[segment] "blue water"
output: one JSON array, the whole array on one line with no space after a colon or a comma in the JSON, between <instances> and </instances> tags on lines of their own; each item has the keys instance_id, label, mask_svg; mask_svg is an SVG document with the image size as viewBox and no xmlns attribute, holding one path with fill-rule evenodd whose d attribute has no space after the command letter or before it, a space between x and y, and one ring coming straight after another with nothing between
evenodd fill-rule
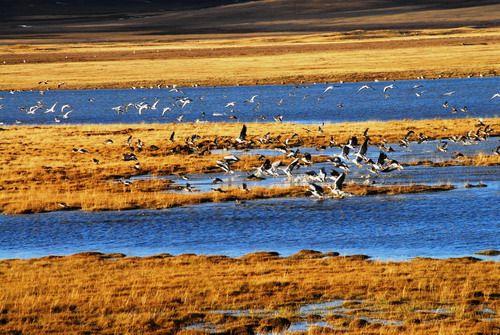
<instances>
[{"instance_id":1,"label":"blue water","mask_svg":"<svg viewBox=\"0 0 500 335\"><path fill-rule=\"evenodd\" d=\"M397 81L394 89L387 92L388 96L384 96L383 87L393 82L369 82L373 90L356 91L365 83L352 83L334 84L334 89L323 93L328 84L300 86L287 85L277 86L207 87L189 88L181 88L181 92L171 92L167 89L144 89L47 91L42 95L38 92L0 92L0 104L4 106L0 111L0 124L53 124L57 118L61 124L106 123L135 123L178 122L177 118L183 114L182 122L192 122L196 120L221 122L236 121L228 116L236 116L238 121L273 121L273 116L282 115L284 122L297 122L310 123L375 120L479 117L489 117L498 116L500 109L500 98L490 100L491 96L500 91L500 77L483 78ZM158 99L156 110L147 109L140 116L135 108L131 108L127 113L118 115L111 108L120 105L145 102L151 105ZM32 116L18 110L22 107L29 108L39 102L45 106ZM72 105L63 112L74 110L66 119L62 118L61 107L65 104ZM182 108L177 100L188 97L192 102ZM467 105L468 112L451 113L451 106L460 109ZM56 113L43 113L50 107L57 102ZM254 95L258 95L253 103L245 102ZM172 108L165 115L161 116L164 107ZM446 100L449 104L450 108L446 109L441 106ZM236 102L234 108L225 106L230 102ZM451 96L442 95L452 91L457 92ZM417 83L424 86L419 88L413 88ZM343 104L343 108L339 108L338 104ZM415 93L422 93L419 98Z\"/></svg>"},{"instance_id":2,"label":"blue water","mask_svg":"<svg viewBox=\"0 0 500 335\"><path fill-rule=\"evenodd\" d=\"M33 257L58 254L70 254L82 251L122 252L131 255L149 255L164 252L176 254L184 253L217 254L236 256L259 250L274 250L286 255L305 248L325 251L334 250L345 254L362 253L384 259L406 259L417 256L445 257L470 255L479 250L490 248L500 249L498 234L500 227L497 208L500 198L498 182L485 188L473 189L459 188L453 191L395 196L356 197L339 200L286 199L251 201L238 205L234 203L207 204L163 210L140 210L117 212L57 212L42 214L14 216L0 216L0 258Z\"/></svg>"},{"instance_id":3,"label":"blue water","mask_svg":"<svg viewBox=\"0 0 500 335\"><path fill-rule=\"evenodd\" d=\"M346 181L365 182L367 175L374 184L407 184L411 183L428 184L440 184L449 183L462 186L466 183L493 182L499 182L500 166L495 166L488 167L484 166L477 167L473 166L454 166L439 168L430 168L426 166L407 166L402 170L376 176L370 174L366 166L358 168L351 163L347 163L351 168ZM256 186L265 187L273 187L287 185L307 185L307 181L304 177L304 172L313 170L318 172L320 168L324 168L327 174L332 170L332 164L327 162L315 164L309 167L303 167L300 171L296 172L293 179L288 179L283 172L274 177L268 176L263 180L247 180L249 172L236 171L232 174L227 174L221 170L213 173L199 174L190 174L187 182L179 176L163 176L141 175L131 177L130 181L158 178L171 180L178 185L184 185L188 183L197 191L204 192L209 192L214 188L241 187L244 182L251 188ZM492 137L472 145L465 145L449 142L448 152L444 153L436 150L437 141L430 141L419 144L412 142L408 148L402 148L395 144L390 145L397 151L387 154L391 159L395 159L402 163L426 160L438 162L452 159L453 152L459 151L468 156L476 155L480 153L490 155L500 143L498 137ZM261 154L270 155L280 155L272 160L277 161L283 159L283 155L276 150L268 149L252 149L247 151L235 150L228 151L216 150L220 154L235 154L239 156L246 154L256 155ZM308 152L314 155L338 155L342 152L340 148L335 147L319 151L314 148L300 148L300 152ZM368 146L367 157L376 161L379 154L379 149L373 146ZM222 179L224 183L215 185L211 183L216 178ZM178 190L182 193L186 191Z\"/></svg>"},{"instance_id":4,"label":"blue water","mask_svg":"<svg viewBox=\"0 0 500 335\"><path fill-rule=\"evenodd\" d=\"M462 167L432 168L415 166L371 179L378 184L411 183L439 184L450 183L456 186L456 191L392 196L352 197L340 200L282 199L251 201L239 205L234 203L207 204L163 210L141 210L117 212L85 212L79 211L13 216L0 215L0 258L26 258L50 255L63 255L84 251L121 252L131 255L148 255L165 252L174 253L221 254L237 256L260 250L272 250L288 255L303 249L340 252L344 254L363 253L381 259L406 259L418 256L445 257L470 255L481 249L500 249L498 205L500 198L500 167ZM339 84L333 90L323 93L328 85L195 88L181 88L182 92L170 92L166 89L134 90L97 90L33 92L0 92L0 124L53 124L56 117L62 124L175 122L180 115L184 115L182 122L203 121L229 121L232 114L240 121L272 121L274 115L282 115L284 121L310 123L371 120L482 117L497 116L500 109L500 99L489 100L500 88L500 77L485 78L408 81L399 81L386 97L381 89L389 83L369 83L375 89L356 93L362 83ZM467 147L450 142L449 153L436 153L435 141L418 145L413 143L406 149L394 146L397 151L388 155L402 162L429 159L436 161L449 159L455 149L469 155L480 152L491 153L498 144L498 137ZM123 115L117 115L111 108L120 104L146 102L152 104L159 99L156 110L145 110L142 116L133 108ZM193 175L191 182L197 189L208 190L213 187L207 175ZM280 185L284 183L283 176L256 183L246 181L249 187ZM20 106L28 108L38 102L46 106L31 115L19 111ZM441 106L445 101L459 109L467 105L469 111L453 113ZM361 182L366 171L354 169L348 178ZM73 111L66 120L59 107L69 103ZM467 183L485 182L489 187L468 189L463 187ZM246 175L235 173L232 186L240 186ZM175 100L188 97L193 101L182 109ZM324 151L309 150L313 155L338 153L337 148ZM56 113L44 114L45 109L58 102ZM370 146L368 155L375 159L379 150ZM318 164L307 169L331 168L331 164ZM243 102L254 95L259 95L252 104ZM164 117L160 116L164 107L172 108ZM236 101L233 111L225 104ZM442 96L449 91L457 91L452 96ZM416 83L424 86L417 89L412 88Z\"/></svg>"}]
</instances>

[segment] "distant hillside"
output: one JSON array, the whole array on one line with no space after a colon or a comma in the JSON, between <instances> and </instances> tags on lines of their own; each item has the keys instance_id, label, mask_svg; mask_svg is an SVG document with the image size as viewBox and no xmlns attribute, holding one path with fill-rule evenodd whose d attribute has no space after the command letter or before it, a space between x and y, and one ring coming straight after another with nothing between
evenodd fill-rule
<instances>
[{"instance_id":1,"label":"distant hillside","mask_svg":"<svg viewBox=\"0 0 500 335\"><path fill-rule=\"evenodd\" d=\"M466 26L498 26L500 22L500 2L496 0L443 0L439 1L423 0L391 0L262 0L258 1L230 0L207 0L203 1L185 0L168 1L154 0L124 0L120 1L100 0L28 0L10 1L0 0L2 6L1 15L5 16L0 22L0 34L4 38L35 38L84 36L90 39L108 34L116 36L123 34L124 38L181 34L243 33L278 32L343 31L349 30L447 28Z\"/></svg>"},{"instance_id":2,"label":"distant hillside","mask_svg":"<svg viewBox=\"0 0 500 335\"><path fill-rule=\"evenodd\" d=\"M9 18L24 16L55 15L55 16L68 15L83 15L106 14L113 14L127 12L147 12L161 10L175 10L196 9L233 3L243 2L243 0L203 0L199 1L195 0L1 0L2 9L0 15Z\"/></svg>"}]
</instances>

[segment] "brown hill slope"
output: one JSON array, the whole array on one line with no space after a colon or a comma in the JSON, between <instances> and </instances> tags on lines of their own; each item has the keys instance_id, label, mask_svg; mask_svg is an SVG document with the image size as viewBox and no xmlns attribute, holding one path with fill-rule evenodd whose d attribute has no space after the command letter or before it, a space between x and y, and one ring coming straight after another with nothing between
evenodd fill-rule
<instances>
[{"instance_id":1,"label":"brown hill slope","mask_svg":"<svg viewBox=\"0 0 500 335\"><path fill-rule=\"evenodd\" d=\"M3 12L8 14L0 24L0 33L5 39L57 37L90 38L101 38L111 35L125 39L160 38L165 35L182 34L251 33L272 32L307 32L390 29L450 28L464 26L492 27L500 24L500 2L491 0L469 1L450 0L446 1L415 0L411 1L367 0L346 1L342 0L314 0L208 1L195 2L138 1L130 0L123 2L118 6L107 1L83 0L72 0L60 1L65 5L54 5L55 1L22 0L6 7Z\"/></svg>"}]
</instances>

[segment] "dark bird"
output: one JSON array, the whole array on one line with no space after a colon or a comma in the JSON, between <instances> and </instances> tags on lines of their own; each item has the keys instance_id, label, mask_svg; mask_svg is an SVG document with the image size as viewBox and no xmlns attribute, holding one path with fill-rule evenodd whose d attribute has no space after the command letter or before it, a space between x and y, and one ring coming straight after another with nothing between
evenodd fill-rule
<instances>
[{"instance_id":1,"label":"dark bird","mask_svg":"<svg viewBox=\"0 0 500 335\"><path fill-rule=\"evenodd\" d=\"M301 159L305 164L309 165L313 163L312 161L312 157L310 153L306 152L303 155L302 159Z\"/></svg>"},{"instance_id":2,"label":"dark bird","mask_svg":"<svg viewBox=\"0 0 500 335\"><path fill-rule=\"evenodd\" d=\"M298 169L300 165L299 166L300 162L299 158L295 158L287 167L283 169L283 172L289 177L291 177L294 169Z\"/></svg>"},{"instance_id":3,"label":"dark bird","mask_svg":"<svg viewBox=\"0 0 500 335\"><path fill-rule=\"evenodd\" d=\"M225 156L223 158L226 163L230 165L235 163L241 160L236 156L232 154L231 155Z\"/></svg>"},{"instance_id":4,"label":"dark bird","mask_svg":"<svg viewBox=\"0 0 500 335\"><path fill-rule=\"evenodd\" d=\"M348 157L350 151L350 147L348 145L344 145L343 147L342 145L342 154L341 154L343 158L345 158L347 160L349 159L349 155Z\"/></svg>"},{"instance_id":5,"label":"dark bird","mask_svg":"<svg viewBox=\"0 0 500 335\"><path fill-rule=\"evenodd\" d=\"M136 161L138 160L136 155L133 153L127 153L123 154L123 160L126 161Z\"/></svg>"},{"instance_id":6,"label":"dark bird","mask_svg":"<svg viewBox=\"0 0 500 335\"><path fill-rule=\"evenodd\" d=\"M425 135L423 133L419 133L417 143L420 144L429 140L429 138Z\"/></svg>"},{"instance_id":7,"label":"dark bird","mask_svg":"<svg viewBox=\"0 0 500 335\"><path fill-rule=\"evenodd\" d=\"M322 198L324 195L324 188L319 185L314 183L310 183L312 184L309 184L309 190L312 196L319 198Z\"/></svg>"},{"instance_id":8,"label":"dark bird","mask_svg":"<svg viewBox=\"0 0 500 335\"><path fill-rule=\"evenodd\" d=\"M447 152L448 144L448 142L444 141L440 141L440 142L437 146L437 150L441 152Z\"/></svg>"},{"instance_id":9,"label":"dark bird","mask_svg":"<svg viewBox=\"0 0 500 335\"><path fill-rule=\"evenodd\" d=\"M365 138L365 139L359 150L357 154L357 156L362 158L365 159L366 159L366 154L367 152L369 139L367 138Z\"/></svg>"},{"instance_id":10,"label":"dark bird","mask_svg":"<svg viewBox=\"0 0 500 335\"><path fill-rule=\"evenodd\" d=\"M216 161L216 166L223 170L226 173L234 173L231 169L230 164L229 164L225 161L218 161L220 160Z\"/></svg>"},{"instance_id":11,"label":"dark bird","mask_svg":"<svg viewBox=\"0 0 500 335\"><path fill-rule=\"evenodd\" d=\"M352 136L349 140L347 144L347 146L351 148L352 149L353 149L358 146L358 140L356 136Z\"/></svg>"},{"instance_id":12,"label":"dark bird","mask_svg":"<svg viewBox=\"0 0 500 335\"><path fill-rule=\"evenodd\" d=\"M192 187L190 183L186 183L185 185L180 188L182 189L189 192L193 192L194 189Z\"/></svg>"},{"instance_id":13,"label":"dark bird","mask_svg":"<svg viewBox=\"0 0 500 335\"><path fill-rule=\"evenodd\" d=\"M338 191L342 191L344 182L345 180L346 175L344 171L343 173L340 174L335 181L333 187L334 190Z\"/></svg>"},{"instance_id":14,"label":"dark bird","mask_svg":"<svg viewBox=\"0 0 500 335\"><path fill-rule=\"evenodd\" d=\"M388 158L386 154L384 152L380 152L378 157L377 162L376 164L380 166L380 167L383 166Z\"/></svg>"},{"instance_id":15,"label":"dark bird","mask_svg":"<svg viewBox=\"0 0 500 335\"><path fill-rule=\"evenodd\" d=\"M242 189L247 192L249 192L249 191L248 187L246 183L242 183Z\"/></svg>"},{"instance_id":16,"label":"dark bird","mask_svg":"<svg viewBox=\"0 0 500 335\"><path fill-rule=\"evenodd\" d=\"M88 153L88 150L83 148L73 148L72 151L76 153L80 153L85 154L83 153Z\"/></svg>"},{"instance_id":17,"label":"dark bird","mask_svg":"<svg viewBox=\"0 0 500 335\"><path fill-rule=\"evenodd\" d=\"M215 177L216 178L212 178L212 184L218 184L223 183L223 180L221 178Z\"/></svg>"},{"instance_id":18,"label":"dark bird","mask_svg":"<svg viewBox=\"0 0 500 335\"><path fill-rule=\"evenodd\" d=\"M241 143L245 142L247 134L247 129L246 125L243 125L239 135L237 139L236 138L237 142Z\"/></svg>"}]
</instances>

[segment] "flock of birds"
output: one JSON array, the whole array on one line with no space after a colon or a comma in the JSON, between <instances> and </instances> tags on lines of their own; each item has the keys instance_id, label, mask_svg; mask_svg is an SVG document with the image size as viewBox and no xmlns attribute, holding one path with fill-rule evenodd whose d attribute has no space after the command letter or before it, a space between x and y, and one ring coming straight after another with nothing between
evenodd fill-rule
<instances>
[{"instance_id":1,"label":"flock of birds","mask_svg":"<svg viewBox=\"0 0 500 335\"><path fill-rule=\"evenodd\" d=\"M370 146L370 138L367 128L360 140L353 135L346 144L339 144L331 137L328 144L321 149L337 147L341 149L341 154L328 156L326 160L332 167L328 173L323 166L319 171L311 170L299 175L295 172L302 167L308 167L314 164L315 159L309 152L301 152L300 147L301 140L298 133L284 140L280 136L272 137L269 133L257 140L263 145L273 147L281 153L289 163L285 164L282 160L272 161L261 154L258 159L263 162L245 179L257 181L272 177L285 177L292 181L306 183L312 196L320 198L327 196L343 197L347 195L343 190L344 183L353 166L369 173L363 176L368 184L372 182L369 177L403 169L403 165L387 156L396 150L383 139L377 145L379 152L376 162L366 155ZM156 98L150 103L144 98L137 102L130 102L112 107L111 110L118 115L122 115L133 112L140 116L153 112L161 116L176 113L176 121L183 122L186 109L197 100L204 101L207 96L200 96L195 99L187 96L181 88L173 86L164 88L174 95L167 98L169 102L162 104L160 98ZM55 102L48 104L40 100L33 105L19 107L19 111L28 115L44 114L52 116L55 123L70 119L75 110L71 104ZM441 140L436 147L437 152L447 152L449 140L466 146L483 141L492 133L492 127L480 120L477 127L464 136L450 137L447 141ZM227 117L233 120L238 120L237 113L242 105L249 107L257 114L262 111L263 102L257 94L242 101L228 101L219 107L222 112L212 112L213 117ZM134 169L140 172L141 166L136 152L142 151L145 145L139 138L134 143L131 136L126 140L131 152L123 153L123 160L135 162ZM399 87L392 83L377 88L369 84L363 84L352 93L359 96L366 91L380 91L385 99L390 98L390 93ZM226 174L234 174L233 165L241 159L232 153L215 162L216 167ZM329 85L316 95L305 94L300 99L306 103L323 100L343 84ZM412 141L418 144L426 142L430 139L422 133L417 134L410 130L398 143L401 148L408 148ZM232 148L247 149L253 148L255 143L247 138L247 129L244 124L238 137L235 138ZM197 141L201 138L195 134L185 140L184 149L190 152L200 152ZM451 105L447 100L442 103L442 107L452 113L469 112L468 106L459 107ZM411 88L416 98L420 98L427 92L422 84L414 84ZM206 151L220 147L217 137L212 143L204 144ZM440 94L444 101L457 94L455 90ZM298 96L298 89L308 86L295 86L295 89L288 93L288 97ZM273 120L281 123L285 117L281 114L274 114ZM286 97L274 101L277 107L284 106ZM188 182L181 188L188 191L195 191L194 187ZM196 122L206 122L206 112L202 112ZM89 153L85 148L74 148L73 151L79 153ZM212 184L220 184L225 182L220 178L213 178ZM491 96L490 100L500 99L500 91ZM453 159L464 156L461 152L453 152ZM169 140L175 143L175 132L171 133ZM122 179L122 183L129 186L133 181ZM335 106L340 109L344 109L344 103L340 102ZM262 114L257 117L258 120L265 120L266 116ZM217 187L213 191L226 192L223 188ZM92 158L94 164L100 164L100 159ZM87 102L94 103L96 98L90 97ZM150 150L159 150L157 146L151 145ZM188 181L189 177L181 174L181 178ZM248 191L247 183L243 183L243 189ZM323 128L319 125L318 131L323 134ZM499 155L499 146L494 152ZM223 149L231 150L231 145ZM113 140L108 140L106 144L110 144ZM9 94L17 94L14 90ZM0 104L0 110L5 106ZM0 102L4 99L0 95ZM44 96L44 91L39 92ZM60 87L65 83L60 83Z\"/></svg>"},{"instance_id":2,"label":"flock of birds","mask_svg":"<svg viewBox=\"0 0 500 335\"><path fill-rule=\"evenodd\" d=\"M173 95L166 98L166 102L159 98L154 98L153 102L148 102L146 98L133 102L128 102L110 108L117 115L122 115L133 112L139 117L152 114L158 117L173 116L177 122L185 121L185 115L190 112L188 106L196 105L197 101L206 101L208 96L190 97L181 89L175 86L165 88L168 93ZM296 89L305 88L309 86L295 86L293 91L288 92L288 97L282 97L273 102L261 100L260 95L254 95L241 101L232 100L224 103L210 114L211 119L227 118L231 120L239 120L238 112L244 109L251 109L256 120L265 120L270 116L263 112L263 105L269 103L274 106L268 109L278 109L284 105L289 97L295 97L299 94ZM74 110L71 104L55 102L47 103L40 99L33 105L19 107L19 112L29 115L46 114L52 117L53 123L60 123L70 119ZM301 95L301 100L306 104L314 104L314 100L320 101L336 90L341 87L342 83L335 85L329 85L316 95L307 94ZM366 91L375 91L380 90L386 100L390 96L390 92L399 89L396 84L392 83L378 88L368 84L361 85L353 94L361 95ZM449 103L449 98L455 95L457 91L448 91L439 95L445 100L441 106L453 114L460 112L467 113L470 109L466 106L455 106ZM417 99L427 93L422 84L416 84L410 87ZM201 111L194 122L207 122L207 116L205 111ZM272 117L274 121L281 123L284 119L284 114L277 112ZM342 109L346 108L344 102L338 102L335 108ZM491 96L490 100L500 99L500 91ZM89 97L88 103L96 102L96 97ZM0 110L5 107L1 102L4 98L0 96ZM16 120L14 124L21 124L22 120ZM16 91L10 91L10 94L16 94ZM39 91L42 95L46 91ZM201 109L206 107L196 106Z\"/></svg>"},{"instance_id":3,"label":"flock of birds","mask_svg":"<svg viewBox=\"0 0 500 335\"><path fill-rule=\"evenodd\" d=\"M342 198L349 195L343 189L346 178L353 168L357 168L362 175L366 185L372 184L377 176L403 169L403 165L396 160L389 157L390 153L397 151L383 139L377 144L378 156L376 161L368 157L367 153L371 146L370 141L369 129L365 130L361 138L352 135L345 144L338 144L331 135L327 144L316 149L323 150L337 147L341 153L321 157L316 157L309 153L301 150L302 138L296 133L286 138L279 135L274 137L269 133L256 139L250 139L247 135L247 126L243 125L239 135L231 140L223 143L216 137L213 141L204 139L195 134L188 137L178 144L185 152L203 154L215 149L232 150L249 150L253 148L262 146L272 148L281 154L283 158L272 161L263 155L259 155L258 159L262 163L248 174L242 176L242 190L249 191L247 181L260 181L270 178L280 177L285 178L291 183L298 183L307 185L310 194L314 197L322 199L326 197L337 197ZM494 130L480 118L474 129L462 136L452 136L446 141L440 140L436 146L436 152L448 152L448 141L464 145L472 145L486 140ZM140 171L141 167L136 152L141 152L145 147L145 143L140 139L134 140L131 135L126 141L130 151L123 154L123 161L135 161L134 169ZM226 175L234 175L234 164L240 161L239 157L234 154L230 154L215 162L215 167ZM417 134L411 129L397 144L400 148L408 148L411 143L421 144L432 140L423 133ZM226 182L220 177L211 177L212 190L223 193L228 191L219 187ZM191 192L197 190L190 182L190 177L185 174L179 174L179 178L186 181L185 185L180 185L179 189ZM332 169L322 167L318 170L309 170L301 174L297 172L300 168L310 167L317 162L322 162L330 165ZM465 156L460 152L454 151L452 157L456 159ZM172 143L176 142L175 132L171 132L169 139ZM122 184L131 185L132 181L121 179ZM159 150L159 146L151 145L149 150ZM493 153L500 155L500 145ZM317 132L323 132L320 125Z\"/></svg>"}]
</instances>

